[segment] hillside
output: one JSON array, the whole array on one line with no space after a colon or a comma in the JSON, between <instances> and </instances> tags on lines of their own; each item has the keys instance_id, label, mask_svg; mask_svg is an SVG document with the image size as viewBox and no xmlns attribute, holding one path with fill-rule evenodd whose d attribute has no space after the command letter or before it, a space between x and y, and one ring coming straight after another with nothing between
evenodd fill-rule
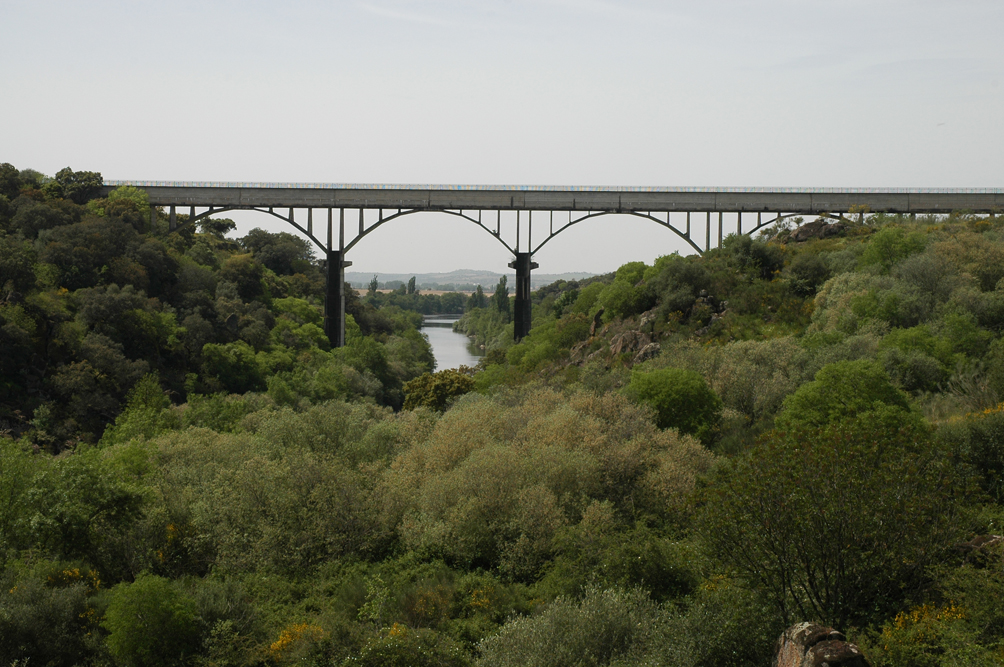
<instances>
[{"instance_id":1,"label":"hillside","mask_svg":"<svg viewBox=\"0 0 1004 667\"><path fill-rule=\"evenodd\" d=\"M532 333L519 344L512 342L511 299L504 281L471 296L425 295L403 288L349 299L346 348L330 349L320 329L320 270L298 237L257 231L232 241L226 218L170 233L163 217L151 228L143 192L121 187L104 200L93 198L100 175L64 169L53 178L0 164L0 500L0 659L4 664L273 666L766 665L785 626L808 620L834 625L862 647L874 665L999 665L1004 636L1001 523L1004 519L1004 230L1001 218L957 215L913 219L873 215L860 224L781 226L757 238L733 237L704 255L625 264L614 274L556 281L534 291ZM428 343L415 328L423 313L448 306L466 311L457 325L489 351L477 369L433 373Z\"/></svg>"}]
</instances>

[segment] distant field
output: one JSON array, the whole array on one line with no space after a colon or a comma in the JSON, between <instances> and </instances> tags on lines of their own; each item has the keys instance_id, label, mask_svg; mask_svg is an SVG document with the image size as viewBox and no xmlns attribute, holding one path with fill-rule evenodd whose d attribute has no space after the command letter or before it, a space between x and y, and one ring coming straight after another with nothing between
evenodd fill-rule
<instances>
[{"instance_id":1,"label":"distant field","mask_svg":"<svg viewBox=\"0 0 1004 667\"><path fill-rule=\"evenodd\" d=\"M438 295L443 295L449 293L459 293L467 295L473 294L474 290L435 290L419 289L419 294ZM353 288L358 295L363 296L368 292L368 288ZM391 289L378 289L377 292L382 293L390 293L396 291Z\"/></svg>"}]
</instances>

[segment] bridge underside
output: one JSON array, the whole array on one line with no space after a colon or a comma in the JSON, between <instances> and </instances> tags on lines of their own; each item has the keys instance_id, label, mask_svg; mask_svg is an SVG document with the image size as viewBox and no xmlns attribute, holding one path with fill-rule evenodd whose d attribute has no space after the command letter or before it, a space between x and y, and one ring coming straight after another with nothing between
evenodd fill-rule
<instances>
[{"instance_id":1,"label":"bridge underside","mask_svg":"<svg viewBox=\"0 0 1004 667\"><path fill-rule=\"evenodd\" d=\"M345 260L346 253L365 237L385 223L413 213L433 211L457 216L480 226L502 244L514 258L510 266L516 269L515 338L519 341L530 329L529 286L534 254L559 233L584 220L610 215L629 215L647 219L668 228L699 254L721 244L724 233L750 234L781 219L795 215L858 219L866 213L919 214L945 214L961 210L977 213L995 213L1004 210L1004 190L883 190L799 189L575 188L450 186L384 186L204 184L114 181L106 183L103 195L122 184L144 189L150 198L152 221L158 207L168 207L171 230L179 226L178 209L188 213L184 225L231 210L258 210L283 220L308 237L326 256L325 330L333 346L344 345L344 269L352 263Z\"/></svg>"}]
</instances>

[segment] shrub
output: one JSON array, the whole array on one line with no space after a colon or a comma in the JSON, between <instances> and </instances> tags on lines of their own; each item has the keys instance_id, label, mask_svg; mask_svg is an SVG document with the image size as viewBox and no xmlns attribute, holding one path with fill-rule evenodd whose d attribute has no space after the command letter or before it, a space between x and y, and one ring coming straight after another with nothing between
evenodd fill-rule
<instances>
[{"instance_id":1,"label":"shrub","mask_svg":"<svg viewBox=\"0 0 1004 667\"><path fill-rule=\"evenodd\" d=\"M911 420L901 409L887 408L833 424L772 435L737 460L721 466L701 500L700 534L712 552L764 593L780 611L785 624L808 617L838 627L880 619L917 592L926 581L927 571L959 537L959 502L965 489L951 462L948 449L931 439L927 428Z\"/></svg>"},{"instance_id":2,"label":"shrub","mask_svg":"<svg viewBox=\"0 0 1004 667\"><path fill-rule=\"evenodd\" d=\"M0 657L4 664L25 664L62 665L84 664L97 648L97 615L88 598L97 582L95 574L75 565L43 562L30 568L18 563L9 563L0 573Z\"/></svg>"},{"instance_id":3,"label":"shrub","mask_svg":"<svg viewBox=\"0 0 1004 667\"><path fill-rule=\"evenodd\" d=\"M667 368L649 372L633 371L630 382L625 391L626 395L636 402L649 406L655 411L657 425L661 428L676 428L682 433L695 435L703 441L708 441L720 417L722 404L721 400L707 385L702 377L694 372L676 368Z\"/></svg>"},{"instance_id":4,"label":"shrub","mask_svg":"<svg viewBox=\"0 0 1004 667\"><path fill-rule=\"evenodd\" d=\"M908 397L891 383L885 370L875 362L863 359L855 361L842 361L825 366L817 372L813 381L802 386L784 401L784 409L776 420L778 428L787 429L799 427L818 428L884 406L888 406L906 413L911 409Z\"/></svg>"},{"instance_id":5,"label":"shrub","mask_svg":"<svg viewBox=\"0 0 1004 667\"><path fill-rule=\"evenodd\" d=\"M1004 403L977 413L970 414L962 419L954 419L940 426L937 433L939 438L953 451L958 458L973 466L979 475L982 486L993 501L999 504L1004 502Z\"/></svg>"},{"instance_id":6,"label":"shrub","mask_svg":"<svg viewBox=\"0 0 1004 667\"><path fill-rule=\"evenodd\" d=\"M110 651L117 660L131 667L159 667L187 664L200 648L195 602L178 591L169 580L154 575L142 574L132 583L122 583L113 588L103 625L109 632L106 642Z\"/></svg>"},{"instance_id":7,"label":"shrub","mask_svg":"<svg viewBox=\"0 0 1004 667\"><path fill-rule=\"evenodd\" d=\"M539 614L510 621L496 634L479 643L480 667L595 667L613 664L632 664L654 648L657 643L659 625L664 622L663 614L657 605L650 600L644 591L616 589L602 590L590 587L581 601L561 596L551 603Z\"/></svg>"},{"instance_id":8,"label":"shrub","mask_svg":"<svg viewBox=\"0 0 1004 667\"><path fill-rule=\"evenodd\" d=\"M920 232L906 232L901 227L893 226L886 226L874 234L870 239L859 259L860 266L869 266L876 265L886 272L899 261L913 254L921 252L926 244L926 239L924 234Z\"/></svg>"},{"instance_id":9,"label":"shrub","mask_svg":"<svg viewBox=\"0 0 1004 667\"><path fill-rule=\"evenodd\" d=\"M470 664L470 657L452 640L432 630L424 629L412 629L396 623L389 628L382 630L378 635L365 645L357 656L350 657L342 663L342 667L466 667Z\"/></svg>"},{"instance_id":10,"label":"shrub","mask_svg":"<svg viewBox=\"0 0 1004 667\"><path fill-rule=\"evenodd\" d=\"M520 582L535 579L555 550L554 538L563 527L578 522L591 500L609 500L621 521L634 522L635 513L661 518L675 515L699 474L710 466L711 455L689 437L656 430L643 411L616 394L600 397L584 393L566 396L552 390L531 388L487 397L467 394L439 419L430 433L404 450L384 474L373 505L381 508L385 528L397 531L406 546L426 556L440 557L454 565L497 569L503 576Z\"/></svg>"},{"instance_id":11,"label":"shrub","mask_svg":"<svg viewBox=\"0 0 1004 667\"><path fill-rule=\"evenodd\" d=\"M404 409L413 410L422 406L441 412L445 410L450 400L474 390L474 381L470 373L466 373L462 370L448 369L434 373L426 373L410 381L404 385L405 398Z\"/></svg>"}]
</instances>

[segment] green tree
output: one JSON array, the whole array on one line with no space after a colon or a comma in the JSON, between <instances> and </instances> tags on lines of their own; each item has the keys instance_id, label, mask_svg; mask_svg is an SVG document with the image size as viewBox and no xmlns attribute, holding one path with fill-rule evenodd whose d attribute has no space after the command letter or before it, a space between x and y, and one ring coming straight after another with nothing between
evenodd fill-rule
<instances>
[{"instance_id":1,"label":"green tree","mask_svg":"<svg viewBox=\"0 0 1004 667\"><path fill-rule=\"evenodd\" d=\"M226 344L206 343L202 350L204 374L217 379L228 391L235 393L244 393L250 391L260 391L266 388L265 377L255 357L254 349L242 340Z\"/></svg>"},{"instance_id":2,"label":"green tree","mask_svg":"<svg viewBox=\"0 0 1004 667\"><path fill-rule=\"evenodd\" d=\"M218 273L219 279L235 283L239 297L245 301L251 301L261 296L264 292L262 280L264 274L262 264L255 260L250 253L241 255L234 255L227 259Z\"/></svg>"},{"instance_id":3,"label":"green tree","mask_svg":"<svg viewBox=\"0 0 1004 667\"><path fill-rule=\"evenodd\" d=\"M885 618L926 584L927 571L960 536L959 515L963 487L946 448L935 443L928 428L909 419L904 411L889 407L827 425L773 433L742 456L719 467L701 498L700 535L712 553L770 599L786 624L809 618L841 629Z\"/></svg>"},{"instance_id":4,"label":"green tree","mask_svg":"<svg viewBox=\"0 0 1004 667\"><path fill-rule=\"evenodd\" d=\"M378 277L375 273L368 285L368 289L367 294L368 297L375 298L378 293L379 285Z\"/></svg>"},{"instance_id":5,"label":"green tree","mask_svg":"<svg viewBox=\"0 0 1004 667\"><path fill-rule=\"evenodd\" d=\"M237 226L235 222L228 218L215 219L211 218L205 218L198 223L200 231L214 236L221 239L225 237L227 233L236 230Z\"/></svg>"},{"instance_id":6,"label":"green tree","mask_svg":"<svg viewBox=\"0 0 1004 667\"><path fill-rule=\"evenodd\" d=\"M860 257L860 265L865 266L877 265L886 273L896 263L912 254L923 251L927 240L922 232L913 232L907 233L903 228L895 226L886 226L873 235Z\"/></svg>"},{"instance_id":7,"label":"green tree","mask_svg":"<svg viewBox=\"0 0 1004 667\"><path fill-rule=\"evenodd\" d=\"M682 433L697 435L702 441L708 441L720 417L722 406L721 399L709 388L701 375L692 371L676 368L666 368L648 372L632 370L631 379L624 392L634 401L649 406L655 411L657 425L661 428L676 428Z\"/></svg>"},{"instance_id":8,"label":"green tree","mask_svg":"<svg viewBox=\"0 0 1004 667\"><path fill-rule=\"evenodd\" d=\"M905 413L911 411L908 396L892 384L886 371L876 362L863 359L855 361L843 361L824 366L816 375L813 381L802 386L784 401L783 408L776 421L777 428L788 429L798 427L820 427L888 405Z\"/></svg>"},{"instance_id":9,"label":"green tree","mask_svg":"<svg viewBox=\"0 0 1004 667\"><path fill-rule=\"evenodd\" d=\"M470 373L466 373L462 370L447 369L436 373L426 373L406 383L403 388L405 395L404 409L413 410L418 407L424 406L441 412L445 410L450 400L474 390L474 380Z\"/></svg>"},{"instance_id":10,"label":"green tree","mask_svg":"<svg viewBox=\"0 0 1004 667\"><path fill-rule=\"evenodd\" d=\"M68 199L77 204L83 204L98 195L103 184L101 173L88 171L73 171L69 166L57 172L53 180L48 183L44 188L47 194L54 197Z\"/></svg>"},{"instance_id":11,"label":"green tree","mask_svg":"<svg viewBox=\"0 0 1004 667\"><path fill-rule=\"evenodd\" d=\"M475 292L471 294L471 295L467 302L466 309L471 310L475 308L485 308L487 305L487 298L484 293L481 285L479 284L476 288Z\"/></svg>"},{"instance_id":12,"label":"green tree","mask_svg":"<svg viewBox=\"0 0 1004 667\"><path fill-rule=\"evenodd\" d=\"M306 273L312 269L313 254L312 247L308 241L287 232L270 233L256 227L240 240L242 246L253 253L255 260L278 275L292 275L296 273Z\"/></svg>"},{"instance_id":13,"label":"green tree","mask_svg":"<svg viewBox=\"0 0 1004 667\"><path fill-rule=\"evenodd\" d=\"M480 664L487 667L568 667L640 664L662 664L646 654L658 649L661 639L658 630L664 620L661 609L640 589L627 591L616 588L601 591L590 587L581 601L560 597L548 605L541 613L511 620L497 633L479 643L478 648L482 656Z\"/></svg>"},{"instance_id":14,"label":"green tree","mask_svg":"<svg viewBox=\"0 0 1004 667\"><path fill-rule=\"evenodd\" d=\"M511 321L511 312L509 296L509 290L507 284L507 276L502 275L495 289L492 299L493 304L496 310L501 313L505 322Z\"/></svg>"},{"instance_id":15,"label":"green tree","mask_svg":"<svg viewBox=\"0 0 1004 667\"><path fill-rule=\"evenodd\" d=\"M163 667L187 665L199 649L200 641L195 602L177 590L169 580L155 575L142 574L132 583L122 583L113 588L103 625L109 632L106 642L110 651L119 662L130 667Z\"/></svg>"},{"instance_id":16,"label":"green tree","mask_svg":"<svg viewBox=\"0 0 1004 667\"><path fill-rule=\"evenodd\" d=\"M20 179L18 170L11 163L2 163L0 166L0 195L6 196L10 200L16 199L20 193Z\"/></svg>"},{"instance_id":17,"label":"green tree","mask_svg":"<svg viewBox=\"0 0 1004 667\"><path fill-rule=\"evenodd\" d=\"M407 289L406 293L410 295L417 294L416 283L416 277L412 276L407 283Z\"/></svg>"}]
</instances>

